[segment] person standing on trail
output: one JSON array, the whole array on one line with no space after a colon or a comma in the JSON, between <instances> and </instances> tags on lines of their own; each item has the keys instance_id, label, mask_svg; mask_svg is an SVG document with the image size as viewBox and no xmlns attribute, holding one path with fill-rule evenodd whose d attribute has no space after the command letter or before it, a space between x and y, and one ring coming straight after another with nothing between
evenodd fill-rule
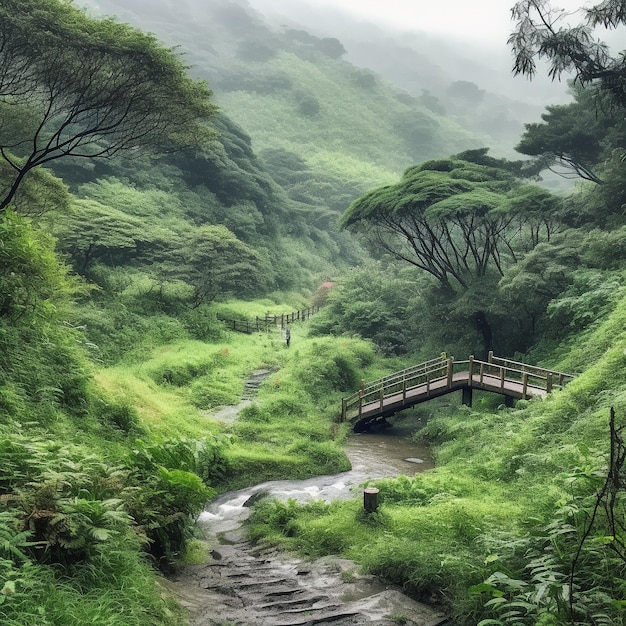
<instances>
[{"instance_id":1,"label":"person standing on trail","mask_svg":"<svg viewBox=\"0 0 626 626\"><path fill-rule=\"evenodd\" d=\"M291 334L290 328L291 327L287 326L285 332L285 338L286 346L288 347L290 346Z\"/></svg>"}]
</instances>

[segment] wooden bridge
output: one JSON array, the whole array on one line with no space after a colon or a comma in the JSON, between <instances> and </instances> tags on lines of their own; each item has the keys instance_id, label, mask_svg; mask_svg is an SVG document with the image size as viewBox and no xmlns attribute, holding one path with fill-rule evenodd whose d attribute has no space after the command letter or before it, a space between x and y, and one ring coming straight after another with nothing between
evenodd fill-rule
<instances>
[{"instance_id":1,"label":"wooden bridge","mask_svg":"<svg viewBox=\"0 0 626 626\"><path fill-rule=\"evenodd\" d=\"M362 383L360 390L342 401L342 421L350 421L357 432L368 430L398 412L415 405L458 390L462 391L462 403L471 406L473 388L503 395L508 406L516 399L527 399L531 397L544 397L554 389L560 388L573 379L572 375L497 357L490 352L487 361L476 360L472 355L465 361L455 361L453 357L439 357L369 383Z\"/></svg>"}]
</instances>

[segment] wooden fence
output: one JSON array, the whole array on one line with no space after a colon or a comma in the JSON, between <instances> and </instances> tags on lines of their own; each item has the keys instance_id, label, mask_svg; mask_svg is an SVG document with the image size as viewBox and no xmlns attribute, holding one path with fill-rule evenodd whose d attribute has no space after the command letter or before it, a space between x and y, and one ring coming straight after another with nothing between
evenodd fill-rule
<instances>
[{"instance_id":1,"label":"wooden fence","mask_svg":"<svg viewBox=\"0 0 626 626\"><path fill-rule=\"evenodd\" d=\"M250 334L254 332L263 331L278 327L283 329L290 323L305 321L320 310L321 306L313 306L308 308L285 314L267 314L263 317L256 317L253 319L229 319L217 317L222 322L231 330Z\"/></svg>"}]
</instances>

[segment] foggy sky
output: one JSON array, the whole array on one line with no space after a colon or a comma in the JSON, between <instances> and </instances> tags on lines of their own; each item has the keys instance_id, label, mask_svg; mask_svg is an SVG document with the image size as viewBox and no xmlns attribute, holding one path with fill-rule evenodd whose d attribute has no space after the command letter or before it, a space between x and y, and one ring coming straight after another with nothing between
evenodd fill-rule
<instances>
[{"instance_id":1,"label":"foggy sky","mask_svg":"<svg viewBox=\"0 0 626 626\"><path fill-rule=\"evenodd\" d=\"M383 26L390 26L403 30L424 31L457 39L465 39L488 44L501 43L504 47L514 25L511 19L511 7L515 4L515 0L302 0L308 4L320 7L330 7L347 12ZM583 0L554 0L553 5L571 12L588 3ZM268 5L277 10L286 5L288 0L249 0L253 6Z\"/></svg>"},{"instance_id":2,"label":"foggy sky","mask_svg":"<svg viewBox=\"0 0 626 626\"><path fill-rule=\"evenodd\" d=\"M501 40L506 41L513 25L511 18L511 7L515 4L513 0L388 0L383 2L379 0L312 0L313 4L319 4L340 7L354 13L403 29L427 30L439 34L445 34L461 38L480 39L485 38L492 41ZM554 5L571 11L581 6L583 0L557 0Z\"/></svg>"}]
</instances>

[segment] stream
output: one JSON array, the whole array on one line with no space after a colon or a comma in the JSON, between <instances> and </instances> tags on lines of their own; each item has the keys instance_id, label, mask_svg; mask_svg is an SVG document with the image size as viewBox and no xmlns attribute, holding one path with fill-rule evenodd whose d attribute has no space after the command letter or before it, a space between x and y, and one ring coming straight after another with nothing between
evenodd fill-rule
<instances>
[{"instance_id":1,"label":"stream","mask_svg":"<svg viewBox=\"0 0 626 626\"><path fill-rule=\"evenodd\" d=\"M336 475L316 477L304 480L278 480L223 494L210 503L197 520L213 550L209 563L183 568L167 585L189 612L190 626L313 626L319 624L331 624L335 626L390 626L401 624L416 626L435 626L447 622L441 610L411 600L398 589L373 576L361 574L356 563L337 557L327 557L310 561L248 541L243 525L255 500L267 496L283 500L294 499L301 503L316 500L330 501L358 497L365 481L404 474L411 476L434 466L428 450L412 442L410 436L416 426L403 419L381 434L354 434L349 438L345 450L352 466L351 470ZM215 417L226 422L234 420L239 410L251 401L246 397L239 406L224 409Z\"/></svg>"},{"instance_id":2,"label":"stream","mask_svg":"<svg viewBox=\"0 0 626 626\"><path fill-rule=\"evenodd\" d=\"M265 496L283 500L294 499L301 503L316 500L330 501L358 496L359 486L369 480L403 475L410 476L433 467L433 461L428 450L412 442L409 436L413 430L408 423L387 429L383 434L354 434L348 440L345 451L352 465L352 470L335 475L325 475L303 480L279 480L263 483L234 492L224 494L212 501L199 518L199 522L209 535L217 538L221 534L238 528L248 517L251 508L245 504Z\"/></svg>"}]
</instances>

